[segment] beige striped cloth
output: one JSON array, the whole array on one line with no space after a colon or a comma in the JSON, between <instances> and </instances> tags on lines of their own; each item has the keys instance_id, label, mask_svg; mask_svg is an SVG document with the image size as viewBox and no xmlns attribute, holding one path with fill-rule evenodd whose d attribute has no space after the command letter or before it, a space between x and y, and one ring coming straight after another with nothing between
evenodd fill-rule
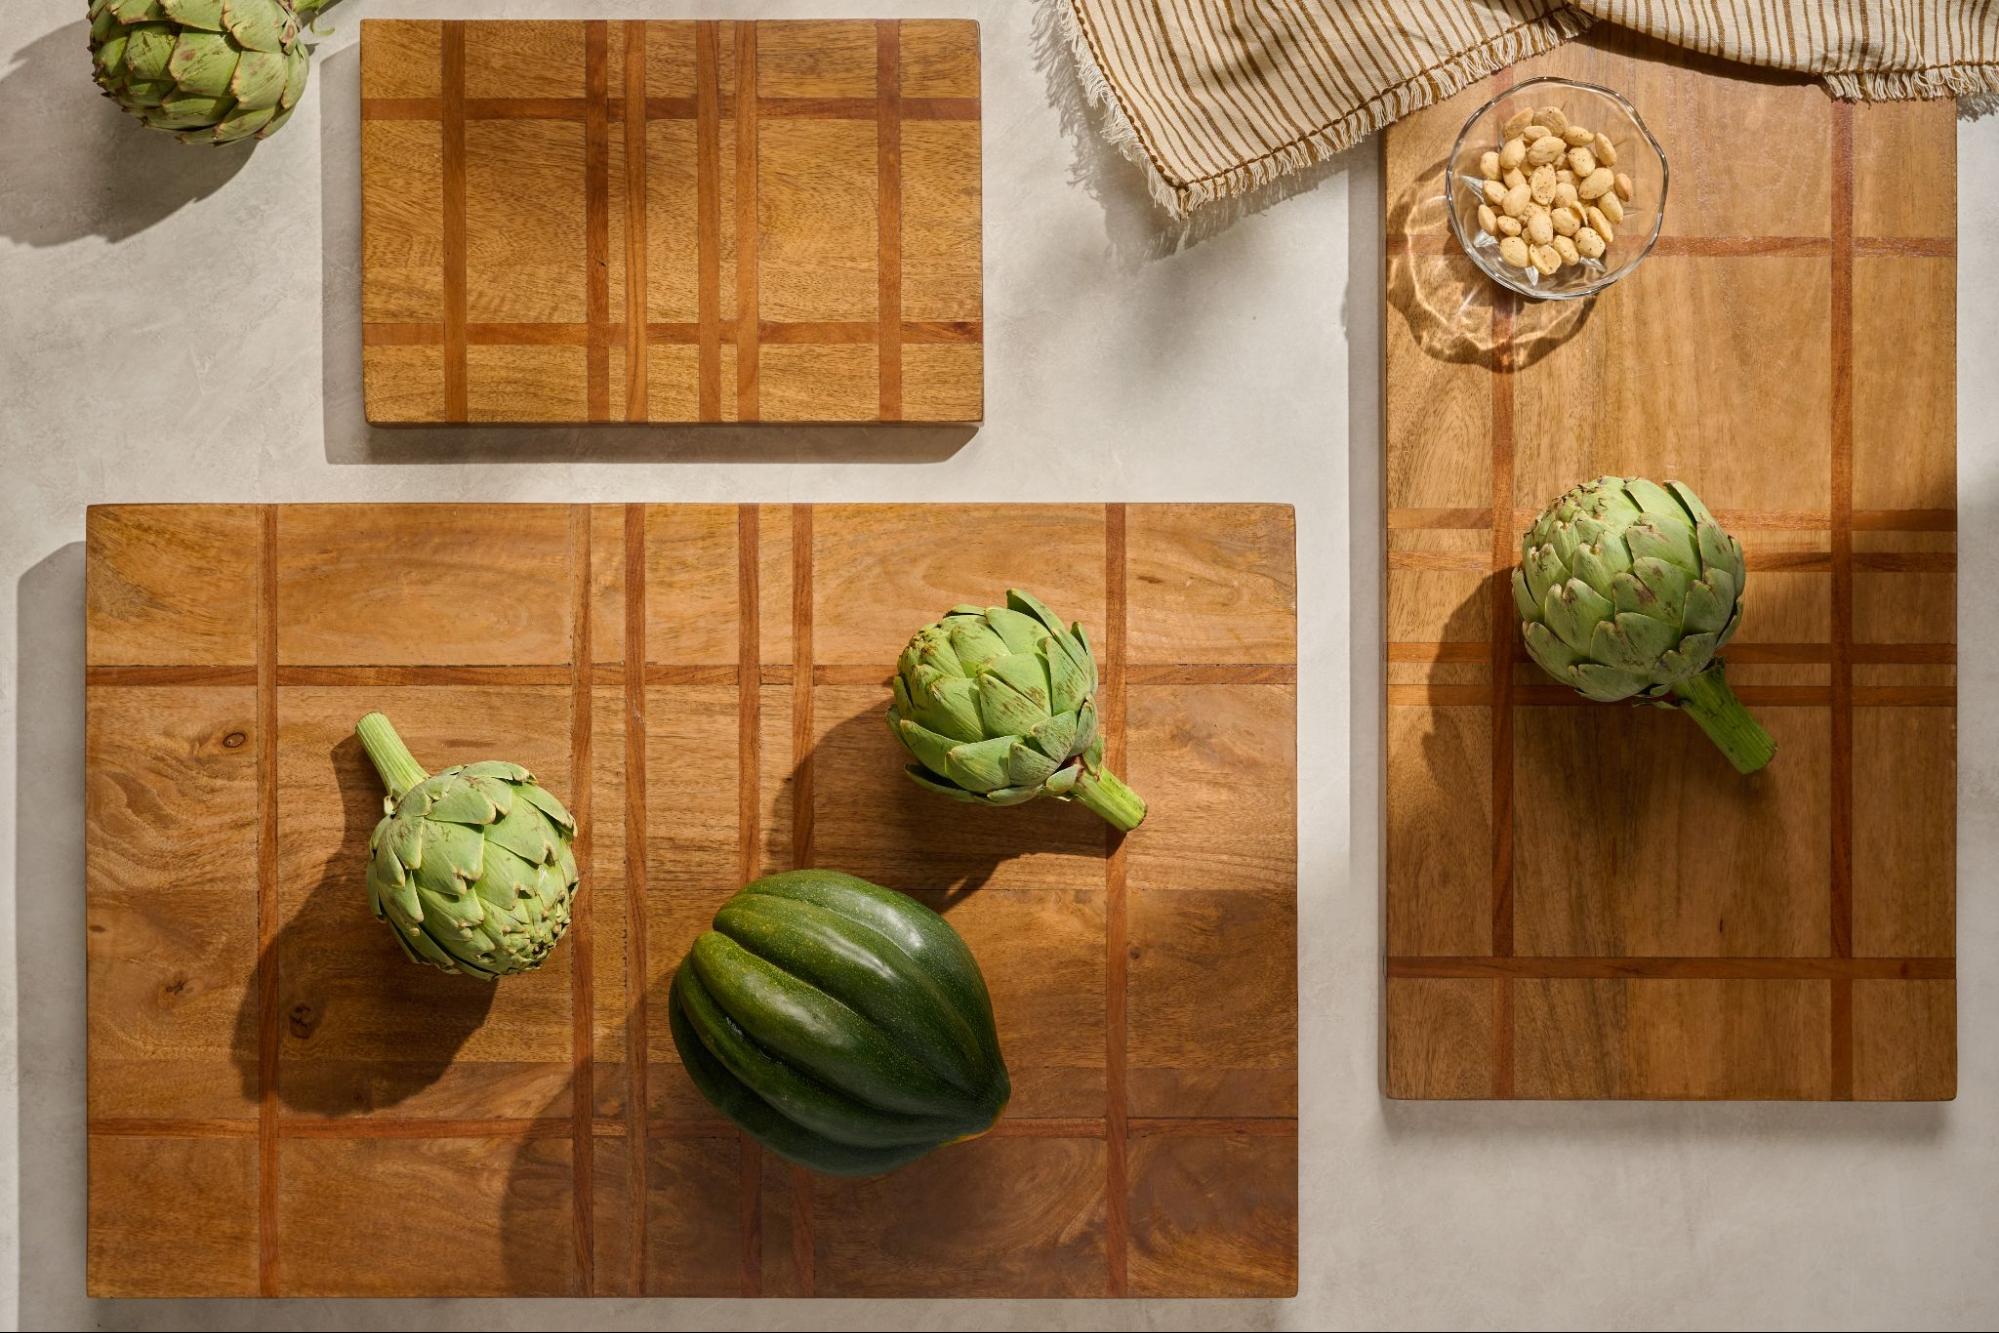
<instances>
[{"instance_id":1,"label":"beige striped cloth","mask_svg":"<svg viewBox=\"0 0 1999 1333\"><path fill-rule=\"evenodd\" d=\"M1106 133L1146 171L1154 196L1176 215L1244 192L1334 154L1387 123L1450 95L1503 65L1540 53L1604 20L1721 58L1811 73L1836 96L1853 99L1931 98L1999 93L1999 0L1085 0L1045 0L1075 59L1086 95L1103 107Z\"/></svg>"}]
</instances>

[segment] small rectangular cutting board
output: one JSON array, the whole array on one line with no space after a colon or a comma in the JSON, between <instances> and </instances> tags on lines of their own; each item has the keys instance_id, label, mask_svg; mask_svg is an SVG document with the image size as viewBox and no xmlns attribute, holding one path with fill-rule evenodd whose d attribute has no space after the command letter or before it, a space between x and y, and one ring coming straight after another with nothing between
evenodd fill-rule
<instances>
[{"instance_id":1,"label":"small rectangular cutting board","mask_svg":"<svg viewBox=\"0 0 1999 1333\"><path fill-rule=\"evenodd\" d=\"M1955 130L1951 103L1838 104L1812 83L1723 64L1608 31L1514 68L1392 128L1386 136L1387 1091L1394 1097L1942 1099L1955 1089ZM1664 710L1586 703L1525 659L1507 578L1533 513L1572 484L1607 473L1688 482L1745 544L1750 570L1744 626L1726 653L1729 680L1781 747L1764 774L1739 778L1689 719ZM1662 142L1673 174L1665 230L1651 258L1592 303L1500 300L1451 240L1441 200L1444 158L1464 118L1507 85L1544 73L1596 82L1627 94Z\"/></svg>"},{"instance_id":2,"label":"small rectangular cutting board","mask_svg":"<svg viewBox=\"0 0 1999 1333\"><path fill-rule=\"evenodd\" d=\"M367 21L362 22L363 352L366 413L371 422L976 421L983 415L979 25L969 21Z\"/></svg>"},{"instance_id":3,"label":"small rectangular cutting board","mask_svg":"<svg viewBox=\"0 0 1999 1333\"><path fill-rule=\"evenodd\" d=\"M89 1290L95 1295L370 1295L1281 1296L1297 1284L1295 576L1292 511L1276 506L497 506L94 507L88 529ZM717 1118L678 1065L661 997L665 979L716 908L750 877L796 865L836 866L913 894L945 913L981 959L1015 1093L997 1129L878 1180L835 1180L788 1169ZM350 732L367 710L387 711L426 766L504 757L529 765L580 817L583 884L572 929L543 969L490 986L408 963L367 905L363 864L382 790ZM1111 765L1151 802L1148 823L1121 841L1080 805L969 808L916 788L883 721L889 673L908 635L958 602L999 600L1009 583L1035 590L1099 644Z\"/></svg>"}]
</instances>

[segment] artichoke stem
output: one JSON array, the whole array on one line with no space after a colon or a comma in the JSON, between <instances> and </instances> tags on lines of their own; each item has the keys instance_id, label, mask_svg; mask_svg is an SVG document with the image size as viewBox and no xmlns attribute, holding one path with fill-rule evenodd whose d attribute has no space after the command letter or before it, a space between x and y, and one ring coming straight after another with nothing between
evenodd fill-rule
<instances>
[{"instance_id":1,"label":"artichoke stem","mask_svg":"<svg viewBox=\"0 0 1999 1333\"><path fill-rule=\"evenodd\" d=\"M1146 802L1107 768L1092 770L1085 764L1074 789L1074 797L1114 827L1127 832L1137 828L1147 813Z\"/></svg>"},{"instance_id":2,"label":"artichoke stem","mask_svg":"<svg viewBox=\"0 0 1999 1333\"><path fill-rule=\"evenodd\" d=\"M1718 665L1674 684L1673 693L1682 702L1678 705L1692 717L1742 774L1753 773L1768 764L1776 752L1775 742L1743 706L1726 683L1722 668Z\"/></svg>"},{"instance_id":3,"label":"artichoke stem","mask_svg":"<svg viewBox=\"0 0 1999 1333\"><path fill-rule=\"evenodd\" d=\"M365 716L356 726L356 733L387 789L391 805L398 803L409 790L430 776L416 761L385 715L375 712Z\"/></svg>"}]
</instances>

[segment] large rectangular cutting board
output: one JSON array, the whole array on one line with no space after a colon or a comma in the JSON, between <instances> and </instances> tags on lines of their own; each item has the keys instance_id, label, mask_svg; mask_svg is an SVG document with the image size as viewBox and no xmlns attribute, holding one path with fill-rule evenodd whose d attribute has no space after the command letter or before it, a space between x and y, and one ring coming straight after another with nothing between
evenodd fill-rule
<instances>
[{"instance_id":1,"label":"large rectangular cutting board","mask_svg":"<svg viewBox=\"0 0 1999 1333\"><path fill-rule=\"evenodd\" d=\"M979 25L968 21L367 21L362 22L363 347L365 408L370 422L976 421L983 415Z\"/></svg>"},{"instance_id":2,"label":"large rectangular cutting board","mask_svg":"<svg viewBox=\"0 0 1999 1333\"><path fill-rule=\"evenodd\" d=\"M1291 510L1272 506L486 506L95 507L88 532L89 1283L94 1295L1287 1295L1298 1260L1294 546ZM982 959L1016 1092L996 1131L875 1181L819 1179L784 1167L716 1117L677 1064L661 999L663 981L719 904L755 874L808 864L843 867L943 909ZM959 601L998 599L1010 583L1035 589L1100 642L1112 762L1152 804L1148 823L1120 841L1080 806L964 807L916 788L883 721L888 675L908 634ZM491 986L409 964L366 904L363 858L382 797L351 727L379 707L429 766L501 756L527 764L580 815L583 886L576 923L544 969Z\"/></svg>"},{"instance_id":3,"label":"large rectangular cutting board","mask_svg":"<svg viewBox=\"0 0 1999 1333\"><path fill-rule=\"evenodd\" d=\"M1387 133L1387 1092L1397 1097L1938 1099L1955 1092L1955 133L1950 103L1856 105L1832 101L1819 87L1607 34L1563 47L1399 124ZM1751 570L1743 629L1726 654L1729 678L1781 747L1765 773L1739 778L1688 719L1662 710L1584 703L1525 659L1506 577L1532 513L1574 482L1607 473L1683 479L1745 543ZM1450 240L1441 204L1443 158L1465 117L1512 80L1553 72L1627 94L1662 141L1673 173L1665 230L1651 258L1591 304L1513 302L1482 281Z\"/></svg>"}]
</instances>

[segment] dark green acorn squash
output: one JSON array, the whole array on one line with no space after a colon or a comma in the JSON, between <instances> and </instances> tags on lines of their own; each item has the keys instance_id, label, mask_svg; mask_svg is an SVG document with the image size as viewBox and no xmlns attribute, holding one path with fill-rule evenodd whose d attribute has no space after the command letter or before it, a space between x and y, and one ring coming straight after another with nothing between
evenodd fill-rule
<instances>
[{"instance_id":1,"label":"dark green acorn squash","mask_svg":"<svg viewBox=\"0 0 1999 1333\"><path fill-rule=\"evenodd\" d=\"M767 876L748 885L723 906L676 971L670 993L670 1029L684 1065L704 1096L740 1127L783 1158L832 1175L873 1175L899 1167L943 1145L986 1132L1011 1096L985 984L970 950L943 918L909 897L841 872L814 869Z\"/></svg>"}]
</instances>

